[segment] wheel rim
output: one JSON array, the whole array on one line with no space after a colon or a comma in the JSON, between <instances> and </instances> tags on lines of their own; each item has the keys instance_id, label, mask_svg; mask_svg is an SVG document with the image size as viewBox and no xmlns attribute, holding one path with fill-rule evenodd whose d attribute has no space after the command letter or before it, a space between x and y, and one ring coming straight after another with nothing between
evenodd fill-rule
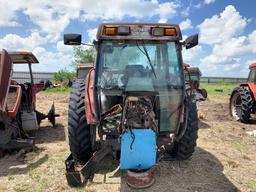
<instances>
[{"instance_id":1,"label":"wheel rim","mask_svg":"<svg viewBox=\"0 0 256 192\"><path fill-rule=\"evenodd\" d=\"M234 94L231 100L231 113L232 117L233 117L237 120L239 120L241 116L242 110L242 105L241 98L238 92Z\"/></svg>"}]
</instances>

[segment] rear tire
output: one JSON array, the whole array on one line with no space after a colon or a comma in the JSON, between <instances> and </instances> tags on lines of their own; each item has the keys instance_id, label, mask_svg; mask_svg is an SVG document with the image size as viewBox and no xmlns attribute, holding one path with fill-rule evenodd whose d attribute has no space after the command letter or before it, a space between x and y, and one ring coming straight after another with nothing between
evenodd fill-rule
<instances>
[{"instance_id":1,"label":"rear tire","mask_svg":"<svg viewBox=\"0 0 256 192\"><path fill-rule=\"evenodd\" d=\"M77 80L73 85L69 103L68 122L68 134L70 150L72 154L73 159L77 162L84 163L93 155L91 139L90 130L90 125L87 125L85 113L85 87L84 80Z\"/></svg>"},{"instance_id":2,"label":"rear tire","mask_svg":"<svg viewBox=\"0 0 256 192\"><path fill-rule=\"evenodd\" d=\"M196 103L194 103L191 101L189 101L188 108L188 114L187 127L185 132L181 139L179 141L175 141L174 146L172 151L172 155L178 160L186 160L190 158L195 150L197 138L198 138L198 121L197 108Z\"/></svg>"},{"instance_id":3,"label":"rear tire","mask_svg":"<svg viewBox=\"0 0 256 192\"><path fill-rule=\"evenodd\" d=\"M204 98L206 99L208 96L208 94L206 90L204 89L199 89L199 91Z\"/></svg>"},{"instance_id":4,"label":"rear tire","mask_svg":"<svg viewBox=\"0 0 256 192\"><path fill-rule=\"evenodd\" d=\"M249 90L245 87L237 87L239 88L235 88L232 93L230 99L229 108L231 117L235 118L238 121L244 122L245 123L249 121L253 107L253 101Z\"/></svg>"}]
</instances>

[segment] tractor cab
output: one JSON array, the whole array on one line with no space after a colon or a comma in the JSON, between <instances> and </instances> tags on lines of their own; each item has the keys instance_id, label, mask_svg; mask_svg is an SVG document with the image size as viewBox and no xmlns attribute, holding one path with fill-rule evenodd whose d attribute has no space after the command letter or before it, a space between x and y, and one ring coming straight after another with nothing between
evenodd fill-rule
<instances>
[{"instance_id":1,"label":"tractor cab","mask_svg":"<svg viewBox=\"0 0 256 192\"><path fill-rule=\"evenodd\" d=\"M184 137L186 130L197 132L197 120L195 103L188 99L185 85L182 56L182 48L190 49L198 44L198 35L191 36L182 42L182 35L178 25L161 23L103 23L99 27L94 45L97 51L96 65L88 74L85 80L80 80L75 83L70 97L69 136L71 154L66 162L68 183L72 185L78 184L81 179L75 178L74 169L79 162L85 162L82 169L83 181L93 177L94 172L90 172L90 163L94 164L105 155L112 152L116 155L120 154L120 168L130 170L147 170L156 164L161 146L170 158L187 158L193 153L194 143L189 150L173 149L174 145L178 145ZM65 34L64 39L64 45L81 45L81 35L75 34ZM197 134L186 133L193 136L192 140L197 138ZM194 126L194 128L187 129L187 126ZM188 119L196 121L192 123ZM96 141L96 129L98 136ZM182 152L186 153L179 157ZM102 148L97 148L98 144ZM77 117L81 118L80 122Z\"/></svg>"},{"instance_id":2,"label":"tractor cab","mask_svg":"<svg viewBox=\"0 0 256 192\"><path fill-rule=\"evenodd\" d=\"M255 83L256 83L256 63L252 63L254 64L251 64L249 68L250 70L250 72L248 78L248 82Z\"/></svg>"}]
</instances>

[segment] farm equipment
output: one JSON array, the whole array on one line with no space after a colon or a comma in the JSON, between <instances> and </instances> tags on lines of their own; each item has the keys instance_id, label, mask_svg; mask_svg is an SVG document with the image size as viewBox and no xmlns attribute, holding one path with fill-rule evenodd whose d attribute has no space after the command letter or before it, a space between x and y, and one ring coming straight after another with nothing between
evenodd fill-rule
<instances>
[{"instance_id":1,"label":"farm equipment","mask_svg":"<svg viewBox=\"0 0 256 192\"><path fill-rule=\"evenodd\" d=\"M68 130L69 144L71 153L65 162L66 166L66 176L68 184L72 186L80 186L93 179L97 165L105 156L110 155L120 160L120 169L127 170L128 177L127 181L128 185L137 188L149 187L154 181L152 168L161 160L185 160L191 157L196 145L198 126L198 120L196 102L186 89L184 77L182 55L182 47L188 49L198 45L198 35L189 36L183 43L179 25L154 23L103 23L98 27L97 39L94 43L97 53L96 66L90 70L85 79L78 79L74 84L70 97L68 119ZM81 34L65 34L64 39L64 45L81 45Z\"/></svg>"},{"instance_id":2,"label":"farm equipment","mask_svg":"<svg viewBox=\"0 0 256 192\"><path fill-rule=\"evenodd\" d=\"M230 114L235 120L240 121L244 123L247 123L250 119L252 114L256 114L256 63L254 63L249 66L250 72L248 77L248 81L245 83L241 83L240 86L234 89L231 95L229 104Z\"/></svg>"},{"instance_id":3,"label":"farm equipment","mask_svg":"<svg viewBox=\"0 0 256 192\"><path fill-rule=\"evenodd\" d=\"M93 63L87 63L85 64L78 64L77 66L76 75L76 79L85 79L90 70L93 68Z\"/></svg>"},{"instance_id":4,"label":"farm equipment","mask_svg":"<svg viewBox=\"0 0 256 192\"><path fill-rule=\"evenodd\" d=\"M190 88L195 92L196 100L202 101L200 100L203 100L204 101L207 97L208 96L207 92L204 88L200 88L200 77L203 75L198 67L192 67L188 64L184 64L185 81Z\"/></svg>"},{"instance_id":5,"label":"farm equipment","mask_svg":"<svg viewBox=\"0 0 256 192\"><path fill-rule=\"evenodd\" d=\"M38 84L34 83L32 69L32 64L38 63L37 59L32 53L28 52L15 52L9 53L3 49L0 55L0 123L0 150L12 149L16 149L26 147L32 147L34 143L33 139L29 137L28 132L33 130L37 130L41 121L46 118L55 126L55 117L56 117L54 105L53 104L48 114L46 115L36 110L36 93L44 89L43 83ZM30 75L31 82L19 83L13 80L12 79L13 66L18 64L28 64Z\"/></svg>"}]
</instances>

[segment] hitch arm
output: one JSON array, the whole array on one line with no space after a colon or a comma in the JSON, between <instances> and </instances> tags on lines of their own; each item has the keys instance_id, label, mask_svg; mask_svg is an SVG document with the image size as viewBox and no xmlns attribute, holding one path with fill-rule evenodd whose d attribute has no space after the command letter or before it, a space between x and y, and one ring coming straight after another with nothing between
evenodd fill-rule
<instances>
[{"instance_id":1,"label":"hitch arm","mask_svg":"<svg viewBox=\"0 0 256 192\"><path fill-rule=\"evenodd\" d=\"M66 161L66 171L67 169L66 176L67 180L69 184L69 185L76 186L80 186L86 183L88 180L91 181L93 180L97 166L108 154L112 153L112 148L109 146L107 146L95 152L91 158L78 170L75 170L74 167L74 160L71 158L72 154Z\"/></svg>"}]
</instances>

